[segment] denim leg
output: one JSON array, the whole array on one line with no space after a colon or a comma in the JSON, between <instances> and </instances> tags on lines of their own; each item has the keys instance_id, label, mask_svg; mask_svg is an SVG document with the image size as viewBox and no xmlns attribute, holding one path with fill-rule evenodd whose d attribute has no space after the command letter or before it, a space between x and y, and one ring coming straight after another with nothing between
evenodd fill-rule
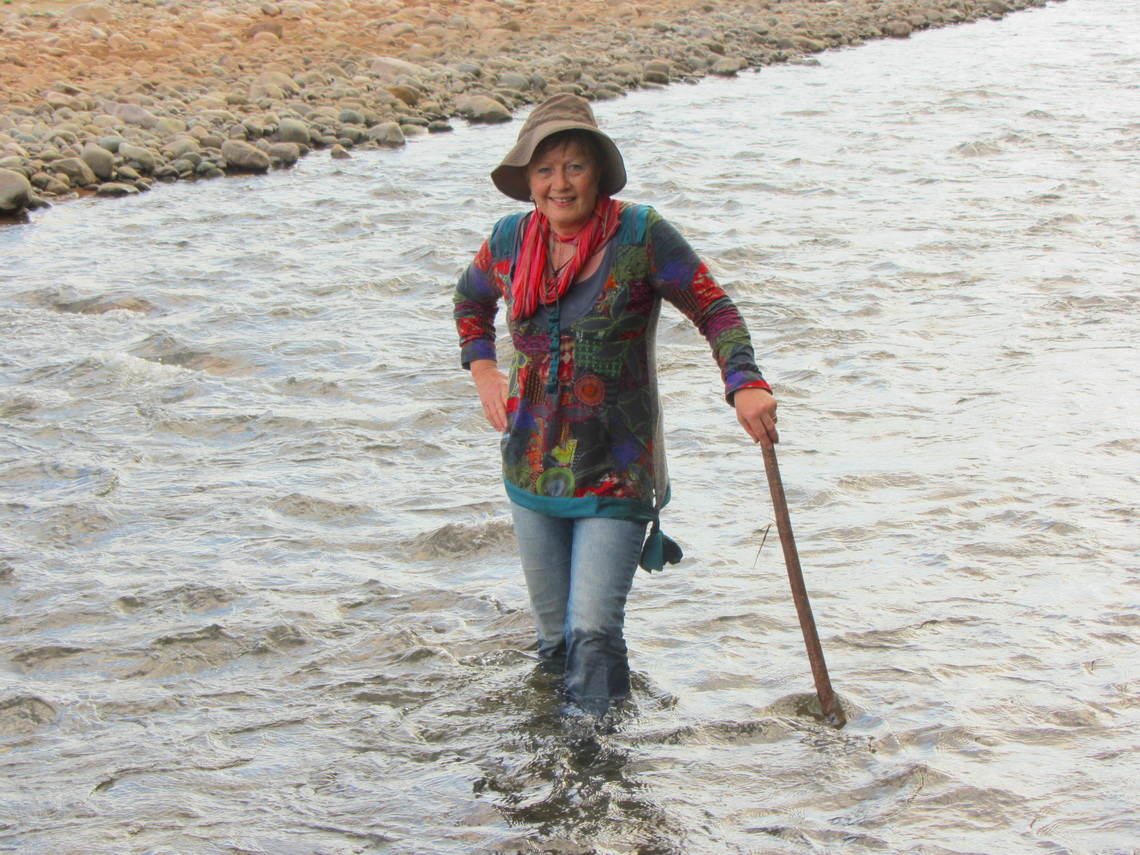
<instances>
[{"instance_id":1,"label":"denim leg","mask_svg":"<svg viewBox=\"0 0 1140 855\"><path fill-rule=\"evenodd\" d=\"M575 521L570 580L570 593L565 630L567 654L565 684L567 695L585 711L599 716L605 713L611 703L627 697L630 691L629 666L624 631L625 606L637 568L645 533L646 524L608 518L583 518Z\"/></svg>"},{"instance_id":2,"label":"denim leg","mask_svg":"<svg viewBox=\"0 0 1140 855\"><path fill-rule=\"evenodd\" d=\"M627 697L630 689L627 650L623 632L626 602L636 570L644 538L646 524L605 518L563 519L551 517L511 504L522 564L537 628L540 657L549 665L564 670L566 695L586 711L600 716L612 702Z\"/></svg>"},{"instance_id":3,"label":"denim leg","mask_svg":"<svg viewBox=\"0 0 1140 855\"><path fill-rule=\"evenodd\" d=\"M543 662L558 671L562 671L566 656L565 637L566 615L570 595L571 573L571 555L573 539L573 520L550 517L510 503L520 552L520 558L537 630L539 655Z\"/></svg>"}]
</instances>

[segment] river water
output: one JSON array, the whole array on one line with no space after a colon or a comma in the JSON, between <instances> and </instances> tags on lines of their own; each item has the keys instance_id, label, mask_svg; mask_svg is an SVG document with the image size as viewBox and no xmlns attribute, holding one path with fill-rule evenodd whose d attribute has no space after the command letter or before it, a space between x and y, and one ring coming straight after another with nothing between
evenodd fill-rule
<instances>
[{"instance_id":1,"label":"river water","mask_svg":"<svg viewBox=\"0 0 1140 855\"><path fill-rule=\"evenodd\" d=\"M1137 853L1140 836L1140 561L1137 550L1140 300L1140 6L1131 0L1074 1L819 57L821 61L597 104L599 119L625 149L631 180L623 197L653 204L685 232L744 310L782 405L780 457L798 544L834 683L851 721L837 732L803 706L812 684L774 530L760 455L734 423L703 342L672 309L663 316L660 347L675 498L666 527L687 549L684 564L637 580L628 615L636 697L615 731L594 737L558 717L554 690L534 669L529 618L498 476L495 439L455 358L449 288L496 218L513 209L486 180L519 125L469 128L341 162L315 154L287 173L163 187L134 200L67 202L1 231L3 354L0 358L0 852L59 854L632 853Z\"/></svg>"}]
</instances>

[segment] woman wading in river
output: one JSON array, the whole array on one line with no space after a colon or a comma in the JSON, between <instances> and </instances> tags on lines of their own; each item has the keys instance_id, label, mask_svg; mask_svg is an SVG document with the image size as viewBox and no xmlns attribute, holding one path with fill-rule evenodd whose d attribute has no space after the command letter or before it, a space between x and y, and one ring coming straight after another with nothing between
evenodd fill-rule
<instances>
[{"instance_id":1,"label":"woman wading in river","mask_svg":"<svg viewBox=\"0 0 1140 855\"><path fill-rule=\"evenodd\" d=\"M533 110L508 155L490 175L497 189L513 199L533 203L533 209L502 218L458 281L454 302L464 368L470 368L488 421L501 435L503 474L538 635L538 653L543 662L563 675L567 699L589 714L600 716L630 692L628 657L623 632L626 599L638 565L653 571L682 558L679 547L661 534L659 514L669 497L654 353L655 328L662 299L681 309L707 339L722 376L726 396L751 439L764 444L777 442L776 403L755 362L749 335L739 312L680 234L652 208L612 199L627 182L623 159L614 142L599 130L588 102L573 95L555 95ZM497 368L494 319L502 301L516 353L507 376Z\"/></svg>"}]
</instances>

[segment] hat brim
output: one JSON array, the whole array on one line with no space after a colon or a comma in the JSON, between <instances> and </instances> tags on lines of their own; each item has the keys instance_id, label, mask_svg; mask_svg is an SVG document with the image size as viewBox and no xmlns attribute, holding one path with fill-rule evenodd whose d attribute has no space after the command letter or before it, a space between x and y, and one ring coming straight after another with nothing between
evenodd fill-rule
<instances>
[{"instance_id":1,"label":"hat brim","mask_svg":"<svg viewBox=\"0 0 1140 855\"><path fill-rule=\"evenodd\" d=\"M613 196L625 186L627 178L623 159L619 150L613 140L595 127L583 122L567 120L542 123L540 132L526 135L518 141L500 164L491 173L492 181L499 190L509 197L524 202L530 200L530 191L526 173L527 166L541 142L553 134L567 130L581 130L591 133L599 143L602 153L601 175L598 191L601 196Z\"/></svg>"}]
</instances>

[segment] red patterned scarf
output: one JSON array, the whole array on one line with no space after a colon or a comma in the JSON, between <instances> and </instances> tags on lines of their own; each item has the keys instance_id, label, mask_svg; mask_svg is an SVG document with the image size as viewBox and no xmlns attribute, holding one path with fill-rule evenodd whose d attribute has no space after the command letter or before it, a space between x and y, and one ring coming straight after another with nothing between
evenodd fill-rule
<instances>
[{"instance_id":1,"label":"red patterned scarf","mask_svg":"<svg viewBox=\"0 0 1140 855\"><path fill-rule=\"evenodd\" d=\"M592 216L580 232L571 239L564 239L553 233L548 218L537 210L532 215L523 238L520 257L512 282L513 302L511 318L517 320L532 316L539 306L553 303L562 296L591 257L613 237L620 224L621 203L609 197L599 197ZM570 262L553 279L548 270L548 248L552 240L577 240L577 250Z\"/></svg>"}]
</instances>

